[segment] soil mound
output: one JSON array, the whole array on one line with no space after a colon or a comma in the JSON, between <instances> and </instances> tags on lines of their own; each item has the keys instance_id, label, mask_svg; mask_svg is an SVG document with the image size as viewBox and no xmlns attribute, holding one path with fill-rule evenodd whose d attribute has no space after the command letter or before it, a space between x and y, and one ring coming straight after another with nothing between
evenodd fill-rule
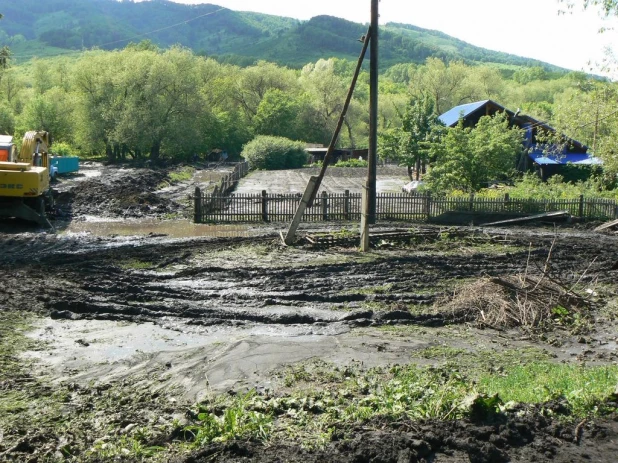
<instances>
[{"instance_id":1,"label":"soil mound","mask_svg":"<svg viewBox=\"0 0 618 463\"><path fill-rule=\"evenodd\" d=\"M167 214L176 213L183 209L181 205L170 199L156 193L158 186L169 179L167 170L135 169L106 169L104 176L88 179L79 183L68 191L61 192L56 200L59 216L95 215L106 217L140 218L147 216L161 216Z\"/></svg>"}]
</instances>

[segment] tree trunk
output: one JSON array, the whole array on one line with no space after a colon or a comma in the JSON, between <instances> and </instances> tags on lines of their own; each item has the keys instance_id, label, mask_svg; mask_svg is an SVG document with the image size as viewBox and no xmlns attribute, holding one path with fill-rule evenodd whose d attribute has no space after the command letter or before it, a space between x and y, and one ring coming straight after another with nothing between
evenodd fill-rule
<instances>
[{"instance_id":1,"label":"tree trunk","mask_svg":"<svg viewBox=\"0 0 618 463\"><path fill-rule=\"evenodd\" d=\"M115 159L114 158L114 154L112 148L112 146L108 143L106 143L106 149L105 147L107 159L110 163L114 163Z\"/></svg>"},{"instance_id":2,"label":"tree trunk","mask_svg":"<svg viewBox=\"0 0 618 463\"><path fill-rule=\"evenodd\" d=\"M160 153L160 142L156 141L151 147L150 156L150 160L154 162L158 162L159 161Z\"/></svg>"}]
</instances>

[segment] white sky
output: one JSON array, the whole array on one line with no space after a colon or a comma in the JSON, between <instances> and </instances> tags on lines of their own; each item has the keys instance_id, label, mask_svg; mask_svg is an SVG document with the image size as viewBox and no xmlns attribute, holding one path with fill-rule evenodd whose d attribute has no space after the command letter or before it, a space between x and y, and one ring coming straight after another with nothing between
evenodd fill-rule
<instances>
[{"instance_id":1,"label":"white sky","mask_svg":"<svg viewBox=\"0 0 618 463\"><path fill-rule=\"evenodd\" d=\"M592 66L603 59L605 47L618 43L618 30L598 34L599 28L618 25L617 19L602 20L596 11L585 11L579 6L575 7L572 14L559 15L558 11L566 7L555 0L380 0L380 23L395 22L410 24L425 28L438 30L475 45L540 60L574 70L599 71ZM325 14L361 23L369 23L371 0L171 0L180 3L191 4L210 3L240 11L252 11L301 19L309 19L314 16Z\"/></svg>"}]
</instances>

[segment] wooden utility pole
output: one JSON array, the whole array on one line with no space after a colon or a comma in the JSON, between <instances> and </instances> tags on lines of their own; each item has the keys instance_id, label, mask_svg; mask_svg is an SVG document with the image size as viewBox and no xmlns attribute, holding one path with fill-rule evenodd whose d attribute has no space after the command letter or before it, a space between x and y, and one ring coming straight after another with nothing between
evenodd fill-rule
<instances>
[{"instance_id":1,"label":"wooden utility pole","mask_svg":"<svg viewBox=\"0 0 618 463\"><path fill-rule=\"evenodd\" d=\"M379 0L371 0L371 23L370 27L371 33L370 66L370 101L368 171L367 181L363 192L364 198L360 232L361 236L361 251L367 251L369 247L369 242L368 238L369 232L368 226L376 222L377 191L376 187L377 179L377 136L378 114L378 63L379 59L378 44Z\"/></svg>"},{"instance_id":2,"label":"wooden utility pole","mask_svg":"<svg viewBox=\"0 0 618 463\"><path fill-rule=\"evenodd\" d=\"M306 208L312 205L322 181L331 158L347 113L362 66L363 61L370 42L373 43L372 36L371 26L366 34L362 39L363 45L361 53L359 57L355 71L339 120L323 161L321 170L318 176L311 176L300 203L296 211L284 240L285 245L292 245L294 241L296 233Z\"/></svg>"},{"instance_id":3,"label":"wooden utility pole","mask_svg":"<svg viewBox=\"0 0 618 463\"><path fill-rule=\"evenodd\" d=\"M371 0L371 22L370 67L370 111L369 134L368 175L369 201L369 219L370 223L375 223L376 219L376 189L377 167L377 136L378 114L378 64L379 60L378 45L378 18L379 20L378 8L379 0Z\"/></svg>"}]
</instances>

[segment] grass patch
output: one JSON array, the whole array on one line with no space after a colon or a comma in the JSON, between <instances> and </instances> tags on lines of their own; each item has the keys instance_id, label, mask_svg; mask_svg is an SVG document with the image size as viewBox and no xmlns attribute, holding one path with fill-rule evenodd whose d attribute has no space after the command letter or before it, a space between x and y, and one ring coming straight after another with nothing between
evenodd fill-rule
<instances>
[{"instance_id":1,"label":"grass patch","mask_svg":"<svg viewBox=\"0 0 618 463\"><path fill-rule=\"evenodd\" d=\"M470 355L470 359L475 357L477 367L458 368L458 364L448 363L440 367L426 367L413 365L363 370L357 366L338 368L325 363L299 366L284 371L282 379L293 390L284 396L275 396L250 394L241 400L246 425L238 425L239 432L223 431L226 422L240 423L239 419L228 420L224 413L230 400L236 415L239 411L237 397L201 405L201 421L206 420L207 427L215 426L216 433L207 432L206 443L237 434L245 438L273 438L294 439L309 447L321 446L333 428L342 429L378 419L383 422L405 419L453 419L477 416L479 403L487 414L498 413L501 403L516 401L531 404L539 404L561 397L566 405L565 419L575 419L610 412L603 403L612 393L618 380L618 367L581 367L538 361L523 365L517 365L517 352L513 351L502 357L512 362L502 369L487 369L487 365L482 363L483 356ZM262 428L252 423L262 423ZM190 427L191 432L200 432ZM452 352L456 356L463 352Z\"/></svg>"},{"instance_id":2,"label":"grass patch","mask_svg":"<svg viewBox=\"0 0 618 463\"><path fill-rule=\"evenodd\" d=\"M162 189L178 183L192 180L195 173L195 168L190 166L183 166L169 173L166 181L164 181L157 186L158 189Z\"/></svg>"},{"instance_id":3,"label":"grass patch","mask_svg":"<svg viewBox=\"0 0 618 463\"><path fill-rule=\"evenodd\" d=\"M478 388L490 394L497 394L505 401L511 401L525 403L541 403L560 398L566 399L572 408L572 415L579 417L600 412L609 412L617 410L608 410L604 408L603 402L612 392L618 383L618 366L608 366L586 367L575 365L558 364L546 362L538 362L510 367L502 375L488 374L482 375L477 379Z\"/></svg>"},{"instance_id":4,"label":"grass patch","mask_svg":"<svg viewBox=\"0 0 618 463\"><path fill-rule=\"evenodd\" d=\"M139 270L150 269L156 266L151 262L134 259L134 260L127 261L120 264L120 267L125 270Z\"/></svg>"}]
</instances>

